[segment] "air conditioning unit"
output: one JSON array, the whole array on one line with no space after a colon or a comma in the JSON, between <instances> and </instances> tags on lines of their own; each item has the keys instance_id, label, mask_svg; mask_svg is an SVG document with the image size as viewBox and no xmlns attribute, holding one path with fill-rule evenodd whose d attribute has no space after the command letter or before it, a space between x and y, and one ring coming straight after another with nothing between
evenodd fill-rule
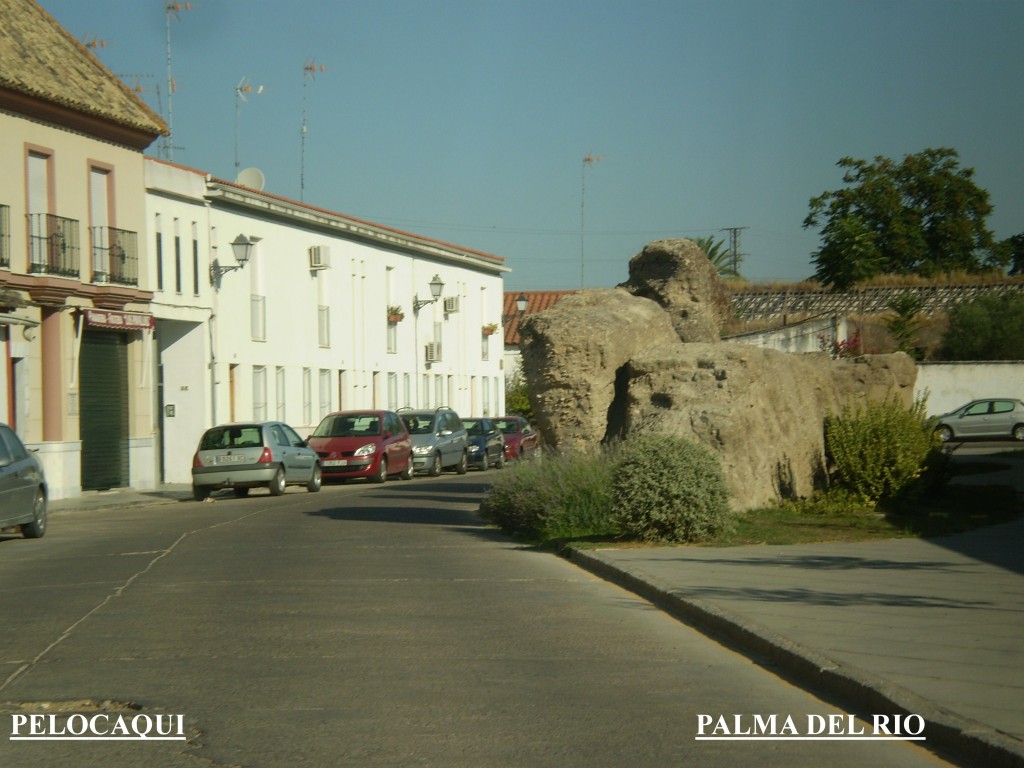
<instances>
[{"instance_id":1,"label":"air conditioning unit","mask_svg":"<svg viewBox=\"0 0 1024 768\"><path fill-rule=\"evenodd\" d=\"M429 363L439 362L442 360L441 353L441 344L438 342L431 342L426 344L425 351L425 360Z\"/></svg>"},{"instance_id":2,"label":"air conditioning unit","mask_svg":"<svg viewBox=\"0 0 1024 768\"><path fill-rule=\"evenodd\" d=\"M448 297L444 299L444 313L447 314L455 313L459 312L459 299L458 295L453 297Z\"/></svg>"},{"instance_id":3,"label":"air conditioning unit","mask_svg":"<svg viewBox=\"0 0 1024 768\"><path fill-rule=\"evenodd\" d=\"M330 266L329 261L329 248L326 246L311 246L309 249L309 265L311 270L319 270L326 269Z\"/></svg>"}]
</instances>

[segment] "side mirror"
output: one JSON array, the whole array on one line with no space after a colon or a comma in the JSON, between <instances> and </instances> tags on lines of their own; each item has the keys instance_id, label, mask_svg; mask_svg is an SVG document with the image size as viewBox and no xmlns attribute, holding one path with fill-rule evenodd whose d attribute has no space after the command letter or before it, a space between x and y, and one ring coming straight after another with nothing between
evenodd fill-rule
<instances>
[{"instance_id":1,"label":"side mirror","mask_svg":"<svg viewBox=\"0 0 1024 768\"><path fill-rule=\"evenodd\" d=\"M393 433L389 430L385 430L383 434L383 439L388 439L392 437Z\"/></svg>"},{"instance_id":2,"label":"side mirror","mask_svg":"<svg viewBox=\"0 0 1024 768\"><path fill-rule=\"evenodd\" d=\"M443 429L437 434L440 436L444 437L449 436L452 434L452 430L447 429Z\"/></svg>"}]
</instances>

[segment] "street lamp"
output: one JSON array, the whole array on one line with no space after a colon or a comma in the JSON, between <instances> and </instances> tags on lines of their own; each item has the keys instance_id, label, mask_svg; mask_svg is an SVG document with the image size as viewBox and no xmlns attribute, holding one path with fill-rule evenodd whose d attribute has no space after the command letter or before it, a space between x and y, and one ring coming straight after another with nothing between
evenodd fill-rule
<instances>
[{"instance_id":1,"label":"street lamp","mask_svg":"<svg viewBox=\"0 0 1024 768\"><path fill-rule=\"evenodd\" d=\"M230 266L222 266L216 259L210 268L210 280L212 285L216 285L220 277L228 272L243 268L250 259L253 247L261 238L257 237L248 237L240 233L231 244L233 254L237 264Z\"/></svg>"},{"instance_id":2,"label":"street lamp","mask_svg":"<svg viewBox=\"0 0 1024 768\"><path fill-rule=\"evenodd\" d=\"M443 293L444 283L436 273L429 285L432 299L428 300L420 300L418 296L414 296L413 307L416 313L424 306L437 302Z\"/></svg>"}]
</instances>

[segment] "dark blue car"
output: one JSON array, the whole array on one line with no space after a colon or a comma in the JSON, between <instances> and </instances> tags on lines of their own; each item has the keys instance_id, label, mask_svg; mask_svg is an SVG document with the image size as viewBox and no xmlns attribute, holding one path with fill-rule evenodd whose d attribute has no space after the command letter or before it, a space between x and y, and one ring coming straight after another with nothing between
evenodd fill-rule
<instances>
[{"instance_id":1,"label":"dark blue car","mask_svg":"<svg viewBox=\"0 0 1024 768\"><path fill-rule=\"evenodd\" d=\"M500 469L504 467L505 461L505 453L504 438L495 421L489 418L470 418L462 420L466 429L468 442L468 458L469 466L484 470L492 466Z\"/></svg>"}]
</instances>

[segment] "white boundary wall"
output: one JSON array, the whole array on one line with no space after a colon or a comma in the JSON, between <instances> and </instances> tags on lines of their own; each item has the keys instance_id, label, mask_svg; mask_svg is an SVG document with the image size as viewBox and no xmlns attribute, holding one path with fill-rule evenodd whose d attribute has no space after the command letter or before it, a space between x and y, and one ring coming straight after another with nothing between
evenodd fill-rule
<instances>
[{"instance_id":1,"label":"white boundary wall","mask_svg":"<svg viewBox=\"0 0 1024 768\"><path fill-rule=\"evenodd\" d=\"M933 362L919 363L917 367L918 374L915 389L915 396L928 395L927 409L928 415L937 415L949 412L974 399L998 397L1014 398L1024 400L1024 361L988 361L984 362Z\"/></svg>"}]
</instances>

